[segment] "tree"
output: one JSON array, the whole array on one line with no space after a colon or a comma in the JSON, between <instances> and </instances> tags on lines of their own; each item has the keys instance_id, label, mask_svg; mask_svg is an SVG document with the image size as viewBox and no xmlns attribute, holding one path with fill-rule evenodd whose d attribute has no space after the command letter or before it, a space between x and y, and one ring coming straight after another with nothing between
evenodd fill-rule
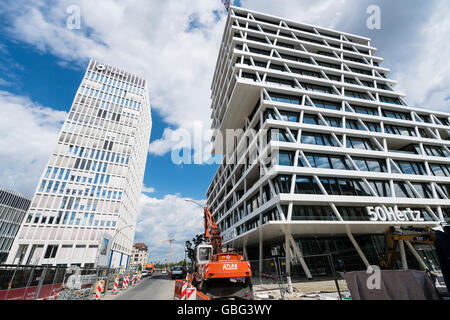
<instances>
[{"instance_id":1,"label":"tree","mask_svg":"<svg viewBox=\"0 0 450 320\"><path fill-rule=\"evenodd\" d=\"M187 257L193 262L195 258L195 247L205 241L204 234L198 234L192 239L192 243L191 241L186 241L185 245L185 249L187 253Z\"/></svg>"}]
</instances>

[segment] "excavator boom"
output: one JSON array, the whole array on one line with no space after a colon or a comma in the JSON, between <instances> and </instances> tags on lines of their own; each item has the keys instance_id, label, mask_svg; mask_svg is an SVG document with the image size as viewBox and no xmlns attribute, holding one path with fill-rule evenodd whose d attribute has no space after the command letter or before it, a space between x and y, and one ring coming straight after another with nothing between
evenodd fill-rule
<instances>
[{"instance_id":1,"label":"excavator boom","mask_svg":"<svg viewBox=\"0 0 450 320\"><path fill-rule=\"evenodd\" d=\"M206 207L208 206L204 207L204 228L205 230L204 235L206 242L209 242L213 247L213 254L221 253L222 251L222 237L220 234L220 230L218 226L216 224L208 207Z\"/></svg>"}]
</instances>

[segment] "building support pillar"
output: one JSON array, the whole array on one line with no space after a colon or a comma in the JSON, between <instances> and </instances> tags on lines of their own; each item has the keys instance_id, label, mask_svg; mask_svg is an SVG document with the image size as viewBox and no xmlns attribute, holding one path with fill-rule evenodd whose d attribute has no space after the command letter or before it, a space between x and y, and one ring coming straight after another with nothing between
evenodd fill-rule
<instances>
[{"instance_id":1,"label":"building support pillar","mask_svg":"<svg viewBox=\"0 0 450 320\"><path fill-rule=\"evenodd\" d=\"M288 288L288 292L291 293L293 292L292 284L291 279L291 255L290 250L289 235L291 234L285 233L285 251L286 271L286 281Z\"/></svg>"},{"instance_id":2,"label":"building support pillar","mask_svg":"<svg viewBox=\"0 0 450 320\"><path fill-rule=\"evenodd\" d=\"M291 234L289 234L289 240L291 244L295 254L299 259L301 265L308 279L312 279L312 276L307 265L305 261L302 253L298 245L295 241Z\"/></svg>"},{"instance_id":3,"label":"building support pillar","mask_svg":"<svg viewBox=\"0 0 450 320\"><path fill-rule=\"evenodd\" d=\"M263 246L262 233L263 232L259 231L259 273L260 283L261 281L261 275L263 271Z\"/></svg>"},{"instance_id":4,"label":"building support pillar","mask_svg":"<svg viewBox=\"0 0 450 320\"><path fill-rule=\"evenodd\" d=\"M245 243L244 242L243 249L243 255L245 260L248 260L247 248Z\"/></svg>"},{"instance_id":5,"label":"building support pillar","mask_svg":"<svg viewBox=\"0 0 450 320\"><path fill-rule=\"evenodd\" d=\"M428 270L429 269L415 249L413 245L408 241L405 241L405 242L415 257L418 261L421 266L424 270Z\"/></svg>"},{"instance_id":6,"label":"building support pillar","mask_svg":"<svg viewBox=\"0 0 450 320\"><path fill-rule=\"evenodd\" d=\"M402 265L403 270L408 270L408 267L406 257L405 249L404 245L404 241L400 239L399 244L400 253L401 257Z\"/></svg>"},{"instance_id":7,"label":"building support pillar","mask_svg":"<svg viewBox=\"0 0 450 320\"><path fill-rule=\"evenodd\" d=\"M370 265L367 259L356 241L351 232L349 227L347 225L346 230L347 236L348 236L355 248L358 254L367 268L370 266Z\"/></svg>"}]
</instances>

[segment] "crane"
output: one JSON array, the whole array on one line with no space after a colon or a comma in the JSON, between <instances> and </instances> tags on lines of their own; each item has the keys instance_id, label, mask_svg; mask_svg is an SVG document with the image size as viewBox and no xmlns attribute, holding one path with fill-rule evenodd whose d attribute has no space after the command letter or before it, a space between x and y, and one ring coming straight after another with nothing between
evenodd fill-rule
<instances>
[{"instance_id":1,"label":"crane","mask_svg":"<svg viewBox=\"0 0 450 320\"><path fill-rule=\"evenodd\" d=\"M168 268L170 268L170 258L171 246L172 242L176 241L176 239L167 239L169 240L160 241L164 243L165 242L169 242L168 258L167 263Z\"/></svg>"},{"instance_id":2,"label":"crane","mask_svg":"<svg viewBox=\"0 0 450 320\"><path fill-rule=\"evenodd\" d=\"M201 292L213 299L223 299L227 298L244 299L253 299L253 292L251 280L251 269L250 264L241 254L232 252L222 252L222 238L219 227L216 224L209 209L206 205L204 208L204 236L206 244L200 244L195 248L194 271L188 275L188 281Z\"/></svg>"}]
</instances>

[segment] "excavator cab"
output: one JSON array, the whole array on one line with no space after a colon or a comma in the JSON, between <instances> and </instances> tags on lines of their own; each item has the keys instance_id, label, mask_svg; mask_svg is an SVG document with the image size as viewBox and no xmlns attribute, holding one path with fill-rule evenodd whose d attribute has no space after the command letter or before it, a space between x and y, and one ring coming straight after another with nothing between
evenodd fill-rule
<instances>
[{"instance_id":1,"label":"excavator cab","mask_svg":"<svg viewBox=\"0 0 450 320\"><path fill-rule=\"evenodd\" d=\"M200 265L208 263L211 261L213 249L212 245L198 245L196 249L196 254L197 262L196 260L197 265Z\"/></svg>"}]
</instances>

